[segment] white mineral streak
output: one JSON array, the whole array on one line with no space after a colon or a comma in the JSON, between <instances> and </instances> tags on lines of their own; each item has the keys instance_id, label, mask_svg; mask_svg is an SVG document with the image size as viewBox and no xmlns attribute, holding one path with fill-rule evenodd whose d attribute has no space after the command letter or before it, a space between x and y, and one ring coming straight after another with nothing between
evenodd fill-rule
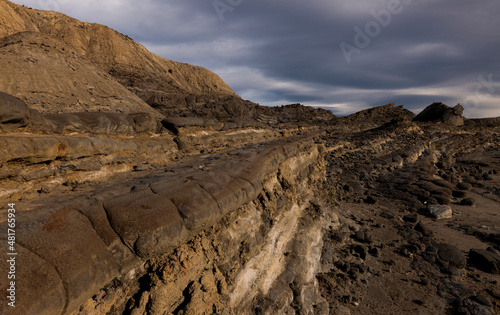
<instances>
[{"instance_id":1,"label":"white mineral streak","mask_svg":"<svg viewBox=\"0 0 500 315\"><path fill-rule=\"evenodd\" d=\"M283 271L286 263L284 254L288 243L292 240L297 228L298 221L304 208L294 204L290 210L285 212L283 216L270 231L268 235L268 240L259 253L248 262L240 272L236 279L234 288L230 295L231 305L235 306L239 305L243 302L250 301L260 292L266 294L275 280Z\"/></svg>"}]
</instances>

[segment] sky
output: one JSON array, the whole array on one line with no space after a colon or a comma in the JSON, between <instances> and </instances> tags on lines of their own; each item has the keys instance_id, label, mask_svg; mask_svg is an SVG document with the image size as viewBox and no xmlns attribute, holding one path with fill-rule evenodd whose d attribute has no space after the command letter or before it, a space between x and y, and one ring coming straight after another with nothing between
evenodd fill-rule
<instances>
[{"instance_id":1,"label":"sky","mask_svg":"<svg viewBox=\"0 0 500 315\"><path fill-rule=\"evenodd\" d=\"M139 0L13 0L33 8L58 11L83 21L103 24L131 37L162 57L204 67L215 72L240 96L262 105L274 106L296 103L329 109L338 115L345 115L374 106L395 103L417 113L433 102L443 102L451 106L461 103L465 110L464 115L469 118L500 116L500 0L311 0Z\"/></svg>"}]
</instances>

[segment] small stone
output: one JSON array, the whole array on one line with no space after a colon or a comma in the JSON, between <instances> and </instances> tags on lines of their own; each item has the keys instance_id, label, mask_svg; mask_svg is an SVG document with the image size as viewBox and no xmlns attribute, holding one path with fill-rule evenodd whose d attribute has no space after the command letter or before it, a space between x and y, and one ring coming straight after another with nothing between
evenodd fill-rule
<instances>
[{"instance_id":1,"label":"small stone","mask_svg":"<svg viewBox=\"0 0 500 315\"><path fill-rule=\"evenodd\" d=\"M458 276L462 274L462 272L455 266L451 265L445 270L451 275Z\"/></svg>"},{"instance_id":2,"label":"small stone","mask_svg":"<svg viewBox=\"0 0 500 315\"><path fill-rule=\"evenodd\" d=\"M500 299L500 289L491 289L493 290L488 290L488 291L491 295L492 296L496 299Z\"/></svg>"},{"instance_id":3,"label":"small stone","mask_svg":"<svg viewBox=\"0 0 500 315\"><path fill-rule=\"evenodd\" d=\"M49 187L47 186L42 186L40 190L38 191L41 193L50 193L51 191Z\"/></svg>"},{"instance_id":4,"label":"small stone","mask_svg":"<svg viewBox=\"0 0 500 315\"><path fill-rule=\"evenodd\" d=\"M491 301L487 298L487 297L479 295L477 296L472 297L472 299L481 304L489 307L493 307L493 305Z\"/></svg>"},{"instance_id":5,"label":"small stone","mask_svg":"<svg viewBox=\"0 0 500 315\"><path fill-rule=\"evenodd\" d=\"M342 315L351 315L351 313L349 309L350 308L348 308L344 306L340 306L335 310L335 314Z\"/></svg>"},{"instance_id":6,"label":"small stone","mask_svg":"<svg viewBox=\"0 0 500 315\"><path fill-rule=\"evenodd\" d=\"M471 297L461 301L461 305L457 310L459 314L483 315L493 315L491 309L492 308L482 304L475 299L475 297Z\"/></svg>"},{"instance_id":7,"label":"small stone","mask_svg":"<svg viewBox=\"0 0 500 315\"><path fill-rule=\"evenodd\" d=\"M98 171L102 169L102 165L99 163L97 162L86 161L78 163L75 166L75 171Z\"/></svg>"},{"instance_id":8,"label":"small stone","mask_svg":"<svg viewBox=\"0 0 500 315\"><path fill-rule=\"evenodd\" d=\"M364 232L360 230L361 231L357 231L354 235L354 239L359 240L357 241L364 242L365 240L365 234Z\"/></svg>"},{"instance_id":9,"label":"small stone","mask_svg":"<svg viewBox=\"0 0 500 315\"><path fill-rule=\"evenodd\" d=\"M138 163L137 165L133 167L134 171L142 171L149 170L150 168L149 166L141 163Z\"/></svg>"},{"instance_id":10,"label":"small stone","mask_svg":"<svg viewBox=\"0 0 500 315\"><path fill-rule=\"evenodd\" d=\"M440 258L442 260L449 263L451 265L461 269L461 268L465 268L467 261L464 254L456 247L452 245L444 243L442 243L435 246L438 248L438 255Z\"/></svg>"},{"instance_id":11,"label":"small stone","mask_svg":"<svg viewBox=\"0 0 500 315\"><path fill-rule=\"evenodd\" d=\"M388 210L387 209L383 211L380 215L382 217L388 219L394 219L395 215L394 211Z\"/></svg>"},{"instance_id":12,"label":"small stone","mask_svg":"<svg viewBox=\"0 0 500 315\"><path fill-rule=\"evenodd\" d=\"M500 255L491 247L486 250L476 249L471 249L469 253L469 263L475 266L476 268L489 273L496 274L500 274Z\"/></svg>"},{"instance_id":13,"label":"small stone","mask_svg":"<svg viewBox=\"0 0 500 315\"><path fill-rule=\"evenodd\" d=\"M414 229L419 232L423 234L424 236L431 237L435 234L434 233L429 227L425 225L421 222L418 222Z\"/></svg>"},{"instance_id":14,"label":"small stone","mask_svg":"<svg viewBox=\"0 0 500 315\"><path fill-rule=\"evenodd\" d=\"M403 216L403 219L405 222L414 223L418 222L418 214L414 213L415 214L410 214Z\"/></svg>"},{"instance_id":15,"label":"small stone","mask_svg":"<svg viewBox=\"0 0 500 315\"><path fill-rule=\"evenodd\" d=\"M380 250L378 248L374 247L373 247L371 248L370 248L369 252L372 256L376 257L380 257Z\"/></svg>"},{"instance_id":16,"label":"small stone","mask_svg":"<svg viewBox=\"0 0 500 315\"><path fill-rule=\"evenodd\" d=\"M436 257L437 255L433 253L425 252L422 254L422 258L426 261L432 263L434 263L436 261Z\"/></svg>"},{"instance_id":17,"label":"small stone","mask_svg":"<svg viewBox=\"0 0 500 315\"><path fill-rule=\"evenodd\" d=\"M489 174L483 174L482 177L484 180L493 180L493 177Z\"/></svg>"},{"instance_id":18,"label":"small stone","mask_svg":"<svg viewBox=\"0 0 500 315\"><path fill-rule=\"evenodd\" d=\"M369 195L364 201L365 203L374 205L379 203L379 202L378 198L375 197L371 195Z\"/></svg>"},{"instance_id":19,"label":"small stone","mask_svg":"<svg viewBox=\"0 0 500 315\"><path fill-rule=\"evenodd\" d=\"M452 196L458 198L463 198L467 196L466 192L459 190L455 190L452 192Z\"/></svg>"},{"instance_id":20,"label":"small stone","mask_svg":"<svg viewBox=\"0 0 500 315\"><path fill-rule=\"evenodd\" d=\"M460 182L457 184L457 188L460 190L470 190L472 189L472 185L470 183Z\"/></svg>"},{"instance_id":21,"label":"small stone","mask_svg":"<svg viewBox=\"0 0 500 315\"><path fill-rule=\"evenodd\" d=\"M438 220L452 218L453 214L451 207L447 205L428 205L427 209L430 215Z\"/></svg>"},{"instance_id":22,"label":"small stone","mask_svg":"<svg viewBox=\"0 0 500 315\"><path fill-rule=\"evenodd\" d=\"M464 198L466 199L462 199L460 202L461 205L470 206L475 206L476 204L476 200L473 198Z\"/></svg>"},{"instance_id":23,"label":"small stone","mask_svg":"<svg viewBox=\"0 0 500 315\"><path fill-rule=\"evenodd\" d=\"M357 245L354 247L354 251L359 254L362 259L365 259L368 253L368 248L366 246L362 245Z\"/></svg>"}]
</instances>

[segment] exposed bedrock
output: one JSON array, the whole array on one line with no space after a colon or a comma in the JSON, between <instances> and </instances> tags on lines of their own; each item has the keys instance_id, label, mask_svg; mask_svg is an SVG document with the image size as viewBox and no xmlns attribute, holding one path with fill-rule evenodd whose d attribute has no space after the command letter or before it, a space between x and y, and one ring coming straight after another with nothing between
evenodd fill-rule
<instances>
[{"instance_id":1,"label":"exposed bedrock","mask_svg":"<svg viewBox=\"0 0 500 315\"><path fill-rule=\"evenodd\" d=\"M261 311L275 313L293 313L297 307L310 314L313 308L328 314L328 303L320 296L315 275L319 273L323 231L338 226L338 218L314 194L325 175L323 146L315 143L311 136L297 136L289 138L251 145L207 157L202 168L186 168L181 166L168 171L130 178L126 181L106 183L86 194L47 195L31 202L19 202L17 226L18 261L24 261L18 271L18 301L32 301L19 304L14 314L104 314L108 313L151 314L175 313L182 309L184 314L220 313L227 314L254 313L257 306ZM7 268L6 261L1 261L2 270Z\"/></svg>"}]
</instances>

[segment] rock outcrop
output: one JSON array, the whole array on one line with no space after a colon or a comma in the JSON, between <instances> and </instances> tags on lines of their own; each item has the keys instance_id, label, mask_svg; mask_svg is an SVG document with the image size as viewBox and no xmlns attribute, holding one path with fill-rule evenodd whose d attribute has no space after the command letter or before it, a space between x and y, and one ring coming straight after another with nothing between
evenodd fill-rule
<instances>
[{"instance_id":1,"label":"rock outcrop","mask_svg":"<svg viewBox=\"0 0 500 315\"><path fill-rule=\"evenodd\" d=\"M104 134L108 135L112 134L129 135L146 132L157 133L161 132L161 124L157 113L151 112L132 112L128 114L105 112L84 112L62 113L53 114L49 113L41 113L37 110L29 108L23 101L11 95L4 93L0 93L0 130L9 131L26 131L49 134L67 134L72 132L87 134Z\"/></svg>"},{"instance_id":2,"label":"rock outcrop","mask_svg":"<svg viewBox=\"0 0 500 315\"><path fill-rule=\"evenodd\" d=\"M353 124L360 125L364 124L374 126L379 126L383 124L388 123L394 120L412 120L415 116L412 112L408 110L403 108L403 105L395 106L394 102L386 105L375 107L357 112L346 117L347 122Z\"/></svg>"},{"instance_id":3,"label":"rock outcrop","mask_svg":"<svg viewBox=\"0 0 500 315\"><path fill-rule=\"evenodd\" d=\"M448 125L457 126L462 126L464 123L464 118L462 115L465 109L459 104L452 108L440 102L435 102L427 107L420 113L414 118L414 121L423 122L441 122Z\"/></svg>"},{"instance_id":4,"label":"rock outcrop","mask_svg":"<svg viewBox=\"0 0 500 315\"><path fill-rule=\"evenodd\" d=\"M3 126L25 126L27 123L28 112L28 108L25 103L21 100L11 95L6 93L0 92L0 124Z\"/></svg>"},{"instance_id":5,"label":"rock outcrop","mask_svg":"<svg viewBox=\"0 0 500 315\"><path fill-rule=\"evenodd\" d=\"M158 313L173 312L181 308L187 313L205 313L216 309L237 314L251 312L256 298L270 301L261 305L264 311L280 312L289 309L292 300L306 308L316 306L329 309L320 295L314 274L318 272L315 261L321 253L321 230L338 223L326 214L324 221L307 221L307 214L315 200L313 189L323 175L322 150L308 135L248 147L197 161L208 166L203 169L188 170L181 168L147 177L134 177L114 183L110 182L83 197L73 193L71 198L49 194L30 203L17 203L17 244L19 265L17 286L24 288L18 292L19 303L13 314L68 314L73 312L103 314L110 311L149 312ZM292 282L300 284L301 291L293 292L288 285ZM285 256L290 250L295 254ZM2 270L7 268L3 260Z\"/></svg>"},{"instance_id":6,"label":"rock outcrop","mask_svg":"<svg viewBox=\"0 0 500 315\"><path fill-rule=\"evenodd\" d=\"M500 125L500 117L492 117L492 118L472 119L467 119L467 123L470 123L474 125L488 127L499 127Z\"/></svg>"}]
</instances>

